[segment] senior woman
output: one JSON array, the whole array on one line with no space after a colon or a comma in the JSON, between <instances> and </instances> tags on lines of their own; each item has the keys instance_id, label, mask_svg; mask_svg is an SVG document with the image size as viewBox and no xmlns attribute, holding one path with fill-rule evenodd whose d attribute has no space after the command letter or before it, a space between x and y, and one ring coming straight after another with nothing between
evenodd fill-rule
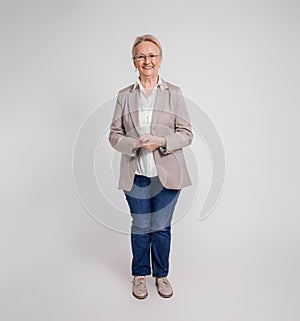
<instances>
[{"instance_id":1,"label":"senior woman","mask_svg":"<svg viewBox=\"0 0 300 321\"><path fill-rule=\"evenodd\" d=\"M132 283L132 294L139 299L145 299L148 294L146 283L146 276L152 274L159 294L166 299L173 295L173 289L167 277L169 272L169 259L171 239L171 222L176 203L182 188L192 184L185 161L182 149L191 143L193 136L187 109L180 88L162 79L159 75L159 69L162 62L162 48L157 38L151 35L144 35L136 38L132 47L132 55L133 63L139 75L135 83L119 91L113 117L110 128L109 140L114 149L122 153L120 168L120 175L118 188L123 190L129 207L132 219L131 232L131 241L132 257L131 270L133 278Z\"/></svg>"}]
</instances>

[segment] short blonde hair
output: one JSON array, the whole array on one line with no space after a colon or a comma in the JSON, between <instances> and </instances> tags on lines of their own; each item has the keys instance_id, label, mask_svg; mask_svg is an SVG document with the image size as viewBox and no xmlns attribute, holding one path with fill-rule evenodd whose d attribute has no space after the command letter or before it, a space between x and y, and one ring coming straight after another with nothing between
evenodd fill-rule
<instances>
[{"instance_id":1,"label":"short blonde hair","mask_svg":"<svg viewBox=\"0 0 300 321\"><path fill-rule=\"evenodd\" d=\"M151 42L156 45L159 49L160 54L162 57L162 48L160 44L160 43L156 37L150 34L146 34L141 36L136 37L136 38L133 44L132 49L132 57L134 57L135 49L137 45L143 42L147 41Z\"/></svg>"}]
</instances>

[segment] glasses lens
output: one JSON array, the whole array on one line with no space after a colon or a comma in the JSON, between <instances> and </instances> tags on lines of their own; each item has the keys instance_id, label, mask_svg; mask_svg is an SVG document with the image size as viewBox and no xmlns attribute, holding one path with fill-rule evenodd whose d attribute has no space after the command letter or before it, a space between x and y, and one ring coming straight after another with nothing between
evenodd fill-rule
<instances>
[{"instance_id":1,"label":"glasses lens","mask_svg":"<svg viewBox=\"0 0 300 321\"><path fill-rule=\"evenodd\" d=\"M143 55L137 55L136 58L137 61L142 61L146 59L147 58Z\"/></svg>"},{"instance_id":2,"label":"glasses lens","mask_svg":"<svg viewBox=\"0 0 300 321\"><path fill-rule=\"evenodd\" d=\"M157 59L158 55L149 55L149 58L153 61L155 61Z\"/></svg>"}]
</instances>

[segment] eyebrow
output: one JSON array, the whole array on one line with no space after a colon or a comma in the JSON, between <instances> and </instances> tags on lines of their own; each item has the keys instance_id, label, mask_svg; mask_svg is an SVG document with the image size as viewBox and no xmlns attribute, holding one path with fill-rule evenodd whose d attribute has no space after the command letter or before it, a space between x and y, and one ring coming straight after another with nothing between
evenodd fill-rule
<instances>
[{"instance_id":1,"label":"eyebrow","mask_svg":"<svg viewBox=\"0 0 300 321\"><path fill-rule=\"evenodd\" d=\"M136 55L147 55L144 53L138 53L137 51ZM149 55L152 54L158 54L159 56L159 53L150 52Z\"/></svg>"}]
</instances>

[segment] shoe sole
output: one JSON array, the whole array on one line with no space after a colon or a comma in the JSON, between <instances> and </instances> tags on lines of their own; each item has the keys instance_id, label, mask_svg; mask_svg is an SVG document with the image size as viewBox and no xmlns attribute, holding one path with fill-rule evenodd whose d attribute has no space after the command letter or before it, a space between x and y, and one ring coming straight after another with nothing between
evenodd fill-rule
<instances>
[{"instance_id":1,"label":"shoe sole","mask_svg":"<svg viewBox=\"0 0 300 321\"><path fill-rule=\"evenodd\" d=\"M136 298L140 300L142 300L146 298L147 298L148 294L148 293L144 296L139 296L137 295L132 292L132 295Z\"/></svg>"}]
</instances>

